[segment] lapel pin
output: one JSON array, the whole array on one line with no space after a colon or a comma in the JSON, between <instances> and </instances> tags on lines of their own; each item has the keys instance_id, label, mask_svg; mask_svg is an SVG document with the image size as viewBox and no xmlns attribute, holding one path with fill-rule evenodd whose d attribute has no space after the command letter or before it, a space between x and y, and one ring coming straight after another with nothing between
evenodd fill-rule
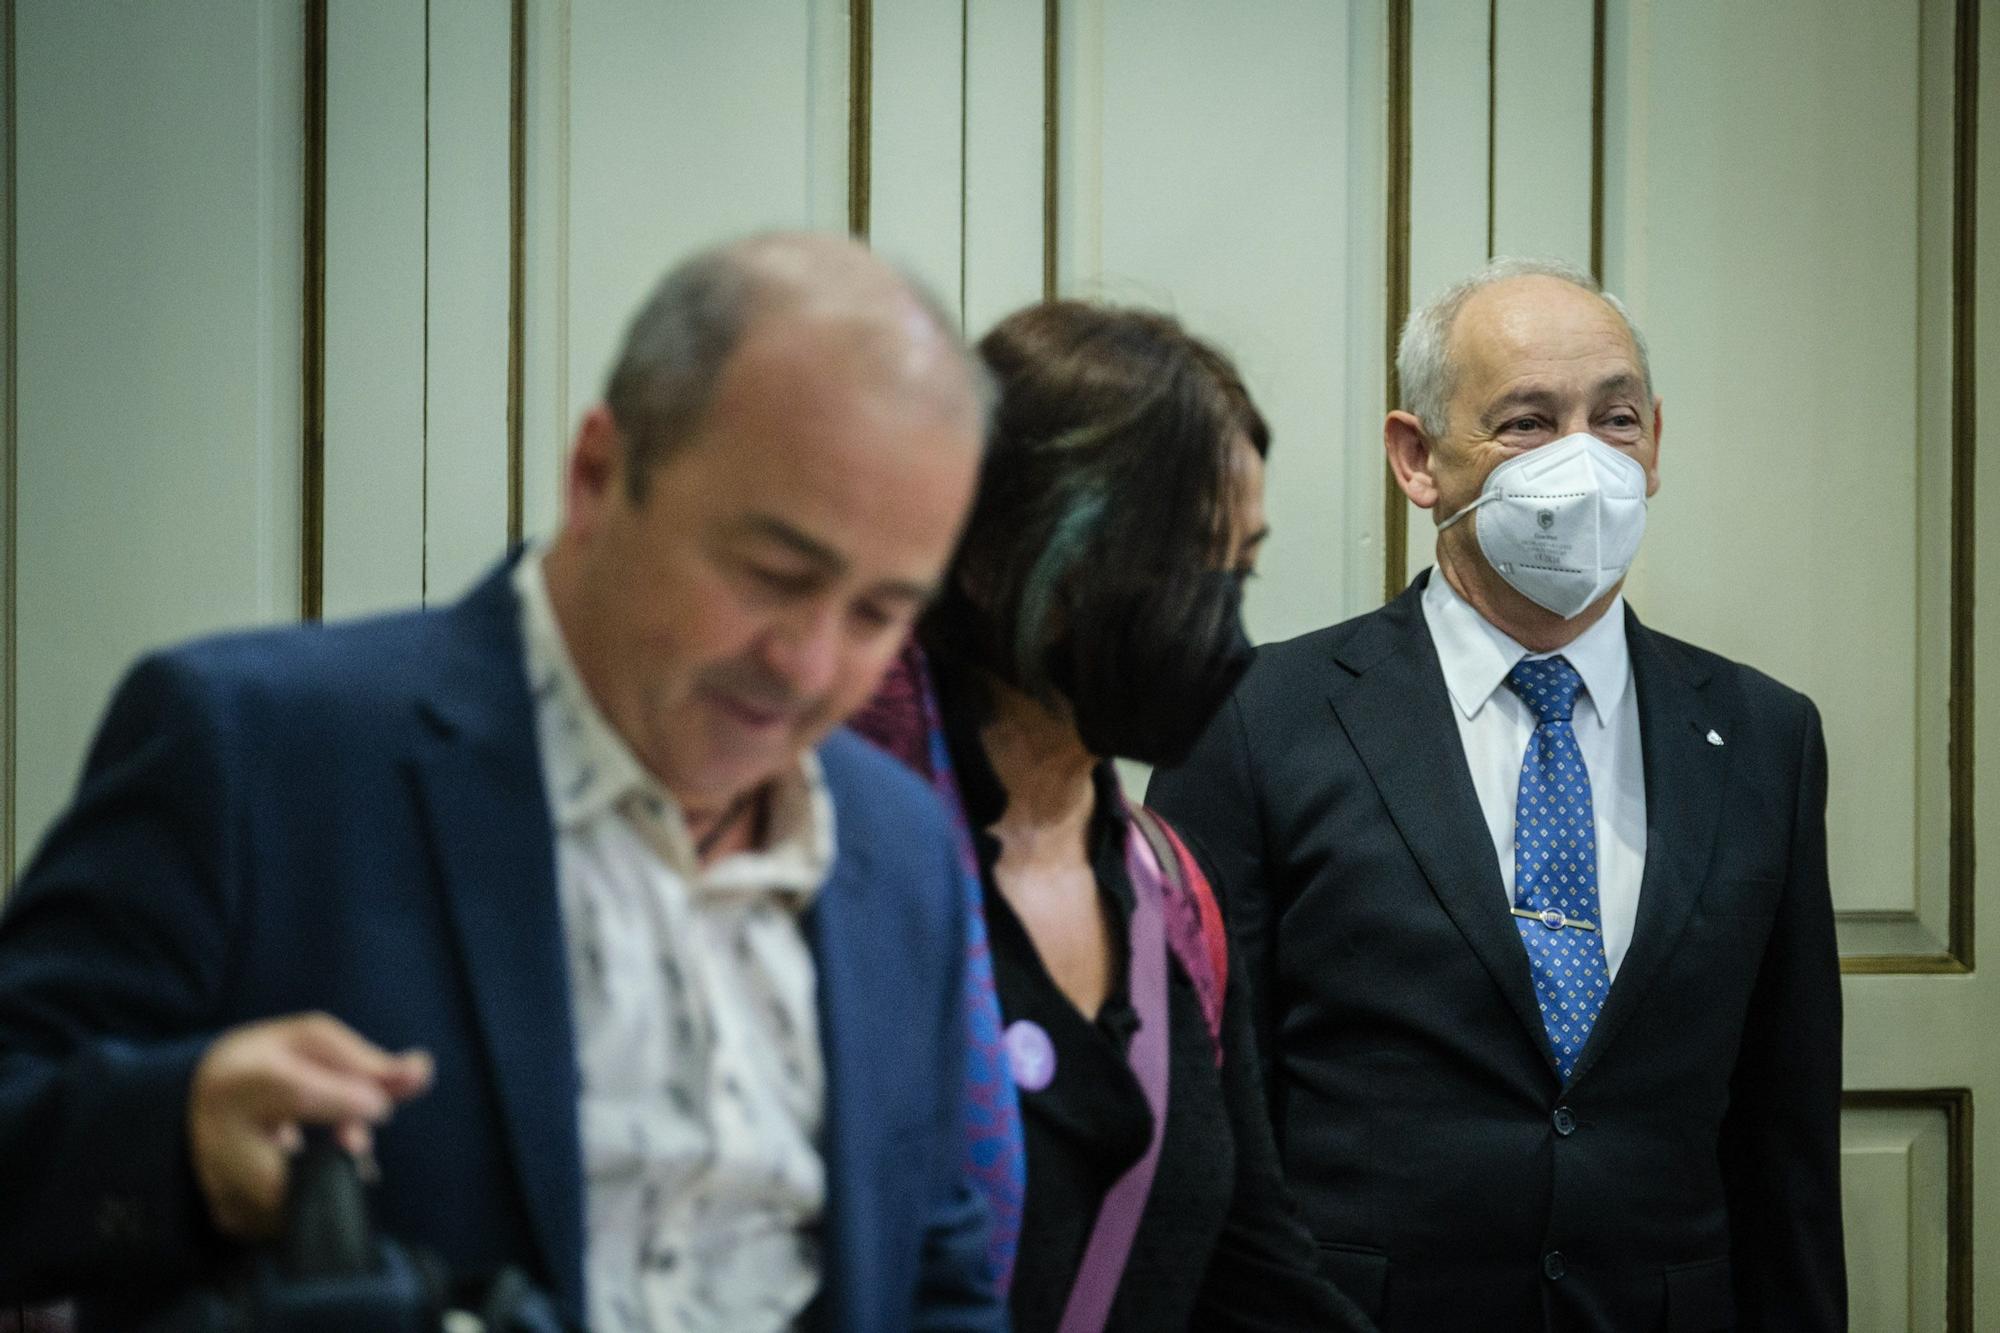
<instances>
[{"instance_id":1,"label":"lapel pin","mask_svg":"<svg viewBox=\"0 0 2000 1333\"><path fill-rule=\"evenodd\" d=\"M1720 747L1726 743L1718 732L1713 729L1709 729L1706 734L1706 738L1709 744Z\"/></svg>"},{"instance_id":2,"label":"lapel pin","mask_svg":"<svg viewBox=\"0 0 2000 1333\"><path fill-rule=\"evenodd\" d=\"M1030 1020L1017 1020L1006 1028L1003 1034L1003 1041L1014 1082L1023 1091L1038 1092L1048 1088L1056 1072L1056 1055L1052 1041L1044 1028Z\"/></svg>"}]
</instances>

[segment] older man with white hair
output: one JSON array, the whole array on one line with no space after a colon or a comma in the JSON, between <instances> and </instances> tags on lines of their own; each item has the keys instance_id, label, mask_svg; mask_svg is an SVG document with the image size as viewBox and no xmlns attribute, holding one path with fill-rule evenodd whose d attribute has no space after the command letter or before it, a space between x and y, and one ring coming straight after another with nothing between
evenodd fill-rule
<instances>
[{"instance_id":1,"label":"older man with white hair","mask_svg":"<svg viewBox=\"0 0 2000 1333\"><path fill-rule=\"evenodd\" d=\"M1404 401L1384 427L1389 462L1404 493L1438 518L1437 564L1383 609L1265 650L1186 766L1156 776L1148 798L1201 846L1227 899L1253 980L1270 1102L1289 1180L1331 1275L1388 1330L1690 1330L1846 1327L1837 1157L1841 1001L1825 850L1826 755L1814 705L1766 676L1642 626L1620 593L1657 487L1661 410L1638 329L1589 275L1562 264L1500 261L1412 315L1397 355Z\"/></svg>"}]
</instances>

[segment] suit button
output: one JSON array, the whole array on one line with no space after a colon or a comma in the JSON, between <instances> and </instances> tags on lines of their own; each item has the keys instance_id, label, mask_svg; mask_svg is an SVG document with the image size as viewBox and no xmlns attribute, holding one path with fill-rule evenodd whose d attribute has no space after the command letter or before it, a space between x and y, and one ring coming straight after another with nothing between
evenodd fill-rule
<instances>
[{"instance_id":1,"label":"suit button","mask_svg":"<svg viewBox=\"0 0 2000 1333\"><path fill-rule=\"evenodd\" d=\"M1543 1270L1545 1277L1552 1281L1559 1280L1565 1276L1566 1266L1563 1257L1559 1251L1550 1251L1544 1256L1543 1265Z\"/></svg>"},{"instance_id":2,"label":"suit button","mask_svg":"<svg viewBox=\"0 0 2000 1333\"><path fill-rule=\"evenodd\" d=\"M1553 1126L1558 1135L1566 1137L1572 1134L1578 1126L1573 1113L1568 1107L1562 1106L1555 1109L1552 1116Z\"/></svg>"}]
</instances>

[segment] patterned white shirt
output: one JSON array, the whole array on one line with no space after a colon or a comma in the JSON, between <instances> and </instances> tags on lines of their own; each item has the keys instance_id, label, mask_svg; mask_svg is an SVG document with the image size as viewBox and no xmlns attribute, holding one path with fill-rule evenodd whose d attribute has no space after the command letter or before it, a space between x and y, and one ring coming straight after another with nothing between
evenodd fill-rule
<instances>
[{"instance_id":1,"label":"patterned white shirt","mask_svg":"<svg viewBox=\"0 0 2000 1333\"><path fill-rule=\"evenodd\" d=\"M514 571L525 657L554 829L582 1090L579 1116L586 1193L588 1313L595 1333L680 1333L685 1330L777 1330L791 1327L820 1284L817 1234L825 1202L824 1164L817 1146L824 1105L824 1067L818 1038L815 966L799 920L831 869L835 843L832 804L813 754L775 784L763 846L701 867L681 810L604 720L575 669L548 599L538 551L528 553Z\"/></svg>"}]
</instances>

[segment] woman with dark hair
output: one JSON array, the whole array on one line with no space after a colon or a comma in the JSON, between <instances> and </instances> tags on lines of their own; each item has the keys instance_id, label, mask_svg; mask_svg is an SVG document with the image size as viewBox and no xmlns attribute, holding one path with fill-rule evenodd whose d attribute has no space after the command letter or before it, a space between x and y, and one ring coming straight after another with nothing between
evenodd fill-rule
<instances>
[{"instance_id":1,"label":"woman with dark hair","mask_svg":"<svg viewBox=\"0 0 2000 1333\"><path fill-rule=\"evenodd\" d=\"M1199 865L1165 823L1121 796L1110 758L1169 764L1184 756L1249 663L1240 598L1265 532L1262 495L1268 432L1229 360L1160 314L1060 300L1025 309L1002 322L979 345L999 394L981 489L959 555L902 671L858 724L928 775L963 811L982 894L1005 1037L1025 1131L1028 1177L1010 1300L1018 1330L1364 1329L1367 1320L1316 1274L1315 1253L1281 1186L1240 984L1231 983L1226 932Z\"/></svg>"}]
</instances>

